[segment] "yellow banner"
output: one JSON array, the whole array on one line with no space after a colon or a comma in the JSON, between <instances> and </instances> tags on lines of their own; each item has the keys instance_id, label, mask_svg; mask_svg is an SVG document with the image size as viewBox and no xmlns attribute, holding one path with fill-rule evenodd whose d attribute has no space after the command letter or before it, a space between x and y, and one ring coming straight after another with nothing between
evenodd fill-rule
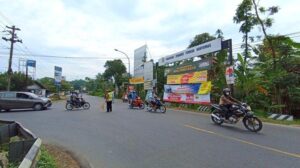
<instances>
[{"instance_id":1,"label":"yellow banner","mask_svg":"<svg viewBox=\"0 0 300 168\"><path fill-rule=\"evenodd\" d=\"M143 84L144 82L144 78L142 77L137 77L129 79L130 84Z\"/></svg>"},{"instance_id":2,"label":"yellow banner","mask_svg":"<svg viewBox=\"0 0 300 168\"><path fill-rule=\"evenodd\" d=\"M190 73L175 75L168 75L167 78L167 84L188 84L199 83L206 82L207 80L207 70L203 71L199 71Z\"/></svg>"},{"instance_id":3,"label":"yellow banner","mask_svg":"<svg viewBox=\"0 0 300 168\"><path fill-rule=\"evenodd\" d=\"M201 85L199 89L198 94L200 94L201 95L210 93L211 89L212 86L211 81L207 81L209 82L205 82L201 83Z\"/></svg>"}]
</instances>

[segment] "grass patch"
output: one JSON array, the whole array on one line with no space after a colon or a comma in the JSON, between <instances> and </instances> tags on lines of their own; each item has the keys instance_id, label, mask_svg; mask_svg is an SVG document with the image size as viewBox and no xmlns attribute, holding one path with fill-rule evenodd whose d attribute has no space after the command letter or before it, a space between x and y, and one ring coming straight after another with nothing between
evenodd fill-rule
<instances>
[{"instance_id":1,"label":"grass patch","mask_svg":"<svg viewBox=\"0 0 300 168\"><path fill-rule=\"evenodd\" d=\"M300 126L300 120L298 119L294 119L293 121L289 121L283 120L285 121L280 120L276 120L267 118L259 118L264 122L272 123L276 124L289 125L295 125Z\"/></svg>"},{"instance_id":2,"label":"grass patch","mask_svg":"<svg viewBox=\"0 0 300 168\"><path fill-rule=\"evenodd\" d=\"M41 149L41 154L39 160L37 164L37 168L57 168L57 165L53 157L53 156L50 155L44 146L42 146Z\"/></svg>"},{"instance_id":3,"label":"grass patch","mask_svg":"<svg viewBox=\"0 0 300 168\"><path fill-rule=\"evenodd\" d=\"M18 168L19 166L19 164L15 163L9 163L8 166L8 168Z\"/></svg>"}]
</instances>

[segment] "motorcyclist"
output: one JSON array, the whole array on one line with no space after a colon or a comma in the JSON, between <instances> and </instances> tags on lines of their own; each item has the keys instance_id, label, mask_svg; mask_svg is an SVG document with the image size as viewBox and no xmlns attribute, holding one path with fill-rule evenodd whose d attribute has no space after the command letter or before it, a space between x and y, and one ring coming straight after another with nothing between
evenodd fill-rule
<instances>
[{"instance_id":1,"label":"motorcyclist","mask_svg":"<svg viewBox=\"0 0 300 168\"><path fill-rule=\"evenodd\" d=\"M135 90L130 92L128 97L129 99L129 103L132 107L133 105L133 101L137 99L138 95L137 97L137 94Z\"/></svg>"},{"instance_id":2,"label":"motorcyclist","mask_svg":"<svg viewBox=\"0 0 300 168\"><path fill-rule=\"evenodd\" d=\"M231 90L229 88L225 88L224 90L223 88L223 94L220 98L220 99L219 103L221 108L225 113L225 119L228 119L232 114L231 110L231 106L234 104L240 104L241 102L236 99L234 99L231 95Z\"/></svg>"},{"instance_id":3,"label":"motorcyclist","mask_svg":"<svg viewBox=\"0 0 300 168\"><path fill-rule=\"evenodd\" d=\"M77 93L76 92L72 92L71 95L71 101L77 106L81 105L80 104L80 98L79 98Z\"/></svg>"}]
</instances>

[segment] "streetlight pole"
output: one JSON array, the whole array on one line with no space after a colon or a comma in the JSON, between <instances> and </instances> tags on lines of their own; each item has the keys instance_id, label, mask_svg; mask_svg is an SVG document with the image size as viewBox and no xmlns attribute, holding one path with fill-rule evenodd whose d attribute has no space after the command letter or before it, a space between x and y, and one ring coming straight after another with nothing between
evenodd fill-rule
<instances>
[{"instance_id":1,"label":"streetlight pole","mask_svg":"<svg viewBox=\"0 0 300 168\"><path fill-rule=\"evenodd\" d=\"M130 59L128 55L124 52L117 49L114 49L114 50L123 54L127 57L128 61L129 75L130 78Z\"/></svg>"}]
</instances>

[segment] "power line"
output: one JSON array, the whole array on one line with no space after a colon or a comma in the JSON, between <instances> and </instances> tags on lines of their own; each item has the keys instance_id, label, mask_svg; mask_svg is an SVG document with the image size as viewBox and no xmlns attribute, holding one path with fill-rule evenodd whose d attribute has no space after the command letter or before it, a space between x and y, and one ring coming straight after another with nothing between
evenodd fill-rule
<instances>
[{"instance_id":1,"label":"power line","mask_svg":"<svg viewBox=\"0 0 300 168\"><path fill-rule=\"evenodd\" d=\"M33 56L43 58L51 58L68 59L86 59L105 60L120 59L124 59L125 61L125 58L115 57L102 58L98 57L83 57L67 56L61 56L51 55L35 54L19 53L14 53L14 56ZM4 56L5 55L9 53L6 53L0 52L0 55Z\"/></svg>"}]
</instances>

